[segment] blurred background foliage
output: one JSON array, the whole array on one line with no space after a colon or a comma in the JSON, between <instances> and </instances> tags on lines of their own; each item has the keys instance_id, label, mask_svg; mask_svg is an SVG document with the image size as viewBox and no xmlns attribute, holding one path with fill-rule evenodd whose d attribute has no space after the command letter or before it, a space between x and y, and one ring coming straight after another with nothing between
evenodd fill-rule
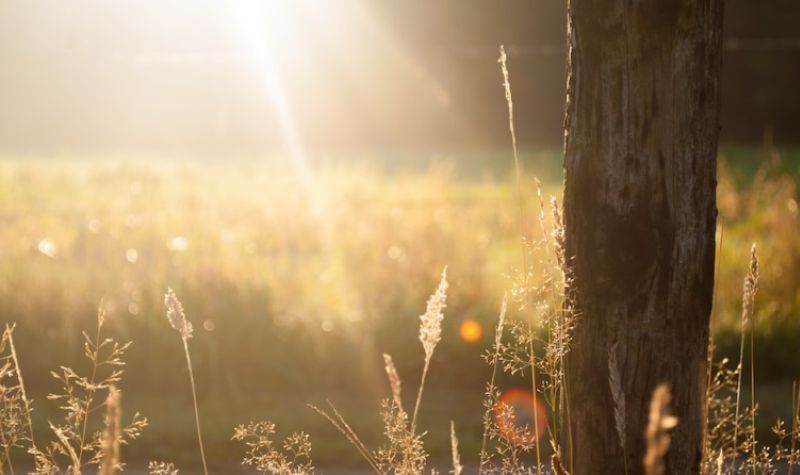
<instances>
[{"instance_id":1,"label":"blurred background foliage","mask_svg":"<svg viewBox=\"0 0 800 475\"><path fill-rule=\"evenodd\" d=\"M309 430L318 466L359 464L358 455L304 404L334 401L372 448L379 436L378 401L388 394L380 353L392 353L408 392L415 390L422 364L417 320L445 265L451 281L442 342L434 358L421 415L432 454L448 453L448 421L455 420L466 464L474 463L481 434L481 399L489 369L479 357L490 343L502 295L511 287L521 266L521 229L512 178L507 113L497 61L499 44L508 50L518 138L523 147L525 212L538 213L533 174L542 179L545 194L560 198L565 72L565 2L558 0L267 1L230 3L207 0L83 0L79 2L4 0L0 10L0 323L15 323L22 368L36 402L35 422L42 431L56 407L44 398L55 387L48 371L64 364L81 368L81 330L93 330L98 305L109 312L108 329L113 337L133 341L123 388L125 411L142 410L152 421L142 441L126 448L129 462L164 458L188 467L196 462L191 403L180 344L165 320L162 298L168 285L176 291L196 329L192 345L209 458L228 474L241 453L229 442L235 423L270 418L286 431ZM789 407L789 381L800 373L800 253L797 185L800 178L800 88L800 3L794 0L726 1L718 207L722 243L714 323L719 355L736 356L742 283L751 243L757 242L763 271L756 303L756 360L762 415L769 422ZM528 383L505 378L504 389ZM462 323L468 322L470 339L461 338Z\"/></svg>"},{"instance_id":2,"label":"blurred background foliage","mask_svg":"<svg viewBox=\"0 0 800 475\"><path fill-rule=\"evenodd\" d=\"M326 433L325 423L303 405L330 397L359 414L354 423L376 438L378 401L388 393L380 352L392 354L409 391L417 383L422 363L417 322L445 264L451 281L442 343L433 361L430 406L423 406L423 422L444 427L451 418L466 426L465 453L473 453L480 436L480 401L489 370L479 356L491 343L502 294L510 289L521 265L521 231L515 193L506 169L509 154L498 151L488 166L461 168L456 156L428 159L428 166L382 167L380 159L319 163L318 172L304 181L282 166L242 161L226 163L82 162L5 162L0 165L0 248L0 313L5 321L18 323L17 337L27 381L46 415L51 408L41 396L54 387L48 371L62 364L81 367L81 330L92 330L98 305L108 311L109 333L122 340L133 340L124 386L127 407L145 410L155 426L133 452L192 455L191 415L180 345L164 318L163 295L167 286L175 289L197 331L192 344L201 400L209 422L209 444L222 461L236 460L228 448L229 426L253 416L276 419L289 429L311 428ZM719 224L723 237L714 325L720 355L737 355L742 282L751 242L757 242L763 271L757 301L757 364L760 383L780 386L800 371L796 342L800 336L800 260L797 180L800 175L800 151L765 147L724 149L721 156L718 198ZM533 174L542 178L545 195L560 197L561 174L559 153L527 149L525 213L538 213ZM342 463L335 436L315 445L323 463ZM477 322L482 331L476 342L463 339L459 329L464 321ZM447 447L447 432L432 426L433 443ZM522 381L509 379L502 383L509 388ZM538 226L529 233L535 239L541 235Z\"/></svg>"}]
</instances>

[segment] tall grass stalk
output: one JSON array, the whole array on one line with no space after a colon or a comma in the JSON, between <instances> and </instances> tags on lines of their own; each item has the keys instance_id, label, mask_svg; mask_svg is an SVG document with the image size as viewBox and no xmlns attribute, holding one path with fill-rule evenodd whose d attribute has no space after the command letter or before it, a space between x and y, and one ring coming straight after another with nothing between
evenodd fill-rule
<instances>
[{"instance_id":1,"label":"tall grass stalk","mask_svg":"<svg viewBox=\"0 0 800 475\"><path fill-rule=\"evenodd\" d=\"M31 452L35 454L37 450L35 442L32 420L32 412L30 400L28 399L22 374L14 342L13 335L15 325L9 326L7 323L5 330L10 351L14 365L14 368L18 383L22 400L24 405L26 421L29 433L31 448ZM38 471L38 458L34 455L34 468ZM13 467L12 472L13 475Z\"/></svg>"},{"instance_id":2,"label":"tall grass stalk","mask_svg":"<svg viewBox=\"0 0 800 475\"><path fill-rule=\"evenodd\" d=\"M99 366L98 356L101 343L101 332L106 316L101 304L98 309L96 334L93 347L97 350L91 359L92 363L92 372L87 389L89 393L84 403L82 427L77 456L77 461L76 474L79 473L83 460L84 449L86 446L86 442L89 418L89 414L97 387L96 383Z\"/></svg>"},{"instance_id":3,"label":"tall grass stalk","mask_svg":"<svg viewBox=\"0 0 800 475\"><path fill-rule=\"evenodd\" d=\"M458 450L458 442L455 431L454 423L451 419L450 430L451 448L452 464L453 466L452 475L461 475L463 469L463 465L461 464L459 451Z\"/></svg>"},{"instance_id":4,"label":"tall grass stalk","mask_svg":"<svg viewBox=\"0 0 800 475\"><path fill-rule=\"evenodd\" d=\"M514 124L513 105L509 71L507 64L507 56L503 45L501 45L499 61L503 78L503 83L508 110L509 124L509 129L511 137L516 181L518 206L519 208L522 245L523 273L527 279L529 266L528 268L527 250L525 246L528 227L525 211L521 164L519 158ZM537 393L536 360L535 360L532 316L527 322L530 335L529 344L532 395L534 400L534 406L537 400ZM541 457L538 436L537 432L535 446L537 473L541 475ZM534 425L534 432L538 430L539 426L537 410L535 406L533 411Z\"/></svg>"},{"instance_id":5,"label":"tall grass stalk","mask_svg":"<svg viewBox=\"0 0 800 475\"><path fill-rule=\"evenodd\" d=\"M427 305L426 312L420 316L420 331L419 338L423 346L425 354L424 365L413 414L411 425L411 433L415 434L417 417L432 356L436 346L441 339L441 324L443 317L443 311L446 306L446 292L448 287L447 276L447 267L442 272L439 284L435 292L428 300Z\"/></svg>"},{"instance_id":6,"label":"tall grass stalk","mask_svg":"<svg viewBox=\"0 0 800 475\"><path fill-rule=\"evenodd\" d=\"M793 382L792 395L792 412L790 448L791 448L791 454L795 454L798 435L798 424L800 424L800 380ZM792 475L795 463L790 462L788 465L788 475Z\"/></svg>"},{"instance_id":7,"label":"tall grass stalk","mask_svg":"<svg viewBox=\"0 0 800 475\"><path fill-rule=\"evenodd\" d=\"M707 473L708 465L710 458L708 451L709 413L709 409L712 396L713 372L713 366L715 349L713 327L713 320L717 307L718 281L719 281L721 261L721 252L724 234L724 227L720 224L719 231L719 241L717 245L715 275L712 293L712 307L709 320L709 334L707 346L707 353L706 388L703 407L703 418L704 422L703 435L701 465L701 473Z\"/></svg>"},{"instance_id":8,"label":"tall grass stalk","mask_svg":"<svg viewBox=\"0 0 800 475\"><path fill-rule=\"evenodd\" d=\"M172 289L168 289L164 301L167 311L167 317L170 324L181 335L191 386L196 427L198 442L204 474L208 475L208 472L202 437L195 381L188 344L188 340L192 337L193 328L190 322L186 318L184 310Z\"/></svg>"},{"instance_id":9,"label":"tall grass stalk","mask_svg":"<svg viewBox=\"0 0 800 475\"><path fill-rule=\"evenodd\" d=\"M362 441L341 415L332 403L328 401L330 407L333 415L313 405L309 405L309 407L330 422L356 449L375 472L379 475L384 475L384 472L379 468L379 464Z\"/></svg>"},{"instance_id":10,"label":"tall grass stalk","mask_svg":"<svg viewBox=\"0 0 800 475\"><path fill-rule=\"evenodd\" d=\"M109 387L109 392L106 402L106 409L105 428L102 438L102 449L103 457L99 473L99 475L115 475L118 471L120 460L121 405L120 404L120 391L113 385Z\"/></svg>"}]
</instances>

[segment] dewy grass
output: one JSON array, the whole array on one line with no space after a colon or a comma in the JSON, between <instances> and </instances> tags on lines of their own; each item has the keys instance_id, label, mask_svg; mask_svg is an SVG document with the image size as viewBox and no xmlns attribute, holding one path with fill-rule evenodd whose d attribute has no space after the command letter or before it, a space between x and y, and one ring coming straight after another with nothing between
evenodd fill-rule
<instances>
[{"instance_id":1,"label":"dewy grass","mask_svg":"<svg viewBox=\"0 0 800 475\"><path fill-rule=\"evenodd\" d=\"M167 311L167 318L170 324L181 336L189 374L192 393L197 436L204 474L208 475L208 472L202 435L194 376L188 344L188 340L192 337L193 327L186 317L182 305L176 296L172 289L168 289L164 297L164 301Z\"/></svg>"}]
</instances>

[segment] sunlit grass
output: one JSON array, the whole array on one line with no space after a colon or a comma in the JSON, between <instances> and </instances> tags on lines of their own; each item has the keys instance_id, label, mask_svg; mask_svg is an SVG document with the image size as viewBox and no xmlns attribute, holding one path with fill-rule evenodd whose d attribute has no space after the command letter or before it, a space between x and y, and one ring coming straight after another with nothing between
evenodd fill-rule
<instances>
[{"instance_id":1,"label":"sunlit grass","mask_svg":"<svg viewBox=\"0 0 800 475\"><path fill-rule=\"evenodd\" d=\"M90 324L102 299L111 332L137 343L130 349L127 384L135 389L127 399L135 408L143 405L154 424L140 446L151 455L173 460L192 459L195 443L190 424L174 423L188 403L180 363L182 357L172 335L164 335L163 290L170 286L178 292L199 334L191 351L198 376L199 404L208 421L209 459L225 462L231 424L266 416L286 427L326 431L303 404L331 396L343 411L365 412L362 405L386 395L381 352L393 354L403 379L416 381L422 369L417 357L416 317L445 264L452 278L441 346L432 364L431 403L419 417L426 427L435 415L437 426L457 420L465 462L480 444L480 400L487 375L478 355L490 346L499 301L519 270L519 212L514 189L504 174L461 169L451 164L385 171L374 166L331 164L315 169L315 181L327 191L323 215L310 199L292 167L251 162L177 164L148 162L80 163L11 161L0 164L0 249L0 308L5 322L17 322L20 346L40 349L24 362L32 393L41 401L49 368L80 358L80 329ZM769 380L796 373L800 365L790 343L798 334L800 263L797 168L789 158L749 174L735 161L722 161L718 192L719 222L724 229L716 322L720 354L735 353L738 341L735 335L741 310L741 282L751 241L757 242L764 271L756 308L759 379ZM528 165L526 211L534 213L536 202L533 172L545 177L544 195L558 194L561 182L548 162ZM317 463L328 464L342 453L338 437L325 437L315 445ZM358 416L365 438L378 437L368 429L374 421ZM437 435L429 442L447 448L450 440ZM452 406L446 391L459 391L459 403Z\"/></svg>"}]
</instances>

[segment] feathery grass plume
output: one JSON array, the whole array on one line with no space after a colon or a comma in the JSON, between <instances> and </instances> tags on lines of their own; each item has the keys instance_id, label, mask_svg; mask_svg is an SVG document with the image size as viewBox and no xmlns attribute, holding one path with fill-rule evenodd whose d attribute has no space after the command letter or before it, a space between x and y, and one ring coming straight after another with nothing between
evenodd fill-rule
<instances>
[{"instance_id":1,"label":"feathery grass plume","mask_svg":"<svg viewBox=\"0 0 800 475\"><path fill-rule=\"evenodd\" d=\"M114 385L110 385L108 391L108 396L105 403L106 407L105 426L102 438L102 461L100 468L99 475L114 475L118 471L120 463L121 415L120 392Z\"/></svg>"},{"instance_id":2,"label":"feathery grass plume","mask_svg":"<svg viewBox=\"0 0 800 475\"><path fill-rule=\"evenodd\" d=\"M459 475L463 472L463 467L461 464L460 457L458 449L458 440L455 432L454 423L451 419L450 431L452 462L453 466L453 470L450 472L454 475Z\"/></svg>"},{"instance_id":3,"label":"feathery grass plume","mask_svg":"<svg viewBox=\"0 0 800 475\"><path fill-rule=\"evenodd\" d=\"M400 410L403 410L401 395L401 380L391 357L389 354L384 353L383 357L385 365L385 369L391 388L393 400Z\"/></svg>"},{"instance_id":4,"label":"feathery grass plume","mask_svg":"<svg viewBox=\"0 0 800 475\"><path fill-rule=\"evenodd\" d=\"M553 242L553 246L556 258L557 267L562 273L562 278L566 280L566 275L568 271L566 260L566 241L565 228L563 222L563 217L556 198L551 196L550 202L553 218L553 228L552 232Z\"/></svg>"},{"instance_id":5,"label":"feathery grass plume","mask_svg":"<svg viewBox=\"0 0 800 475\"><path fill-rule=\"evenodd\" d=\"M148 465L148 475L178 475L178 469L176 469L173 463L167 463L163 462L151 461Z\"/></svg>"},{"instance_id":6,"label":"feathery grass plume","mask_svg":"<svg viewBox=\"0 0 800 475\"><path fill-rule=\"evenodd\" d=\"M187 319L182 305L171 288L168 288L164 298L164 303L167 309L166 316L171 326L178 331L182 339L187 366L189 374L192 393L198 443L199 447L204 474L208 475L207 465L204 450L197 398L196 388L190 354L188 346L188 341L192 336L193 329L191 324Z\"/></svg>"},{"instance_id":7,"label":"feathery grass plume","mask_svg":"<svg viewBox=\"0 0 800 475\"><path fill-rule=\"evenodd\" d=\"M440 281L437 288L434 293L428 300L427 305L426 312L419 317L421 322L419 338L424 348L426 361L430 360L436 346L441 339L441 323L444 317L443 311L446 306L446 292L448 287L447 276L447 270L446 266L442 272Z\"/></svg>"},{"instance_id":8,"label":"feathery grass plume","mask_svg":"<svg viewBox=\"0 0 800 475\"><path fill-rule=\"evenodd\" d=\"M181 334L182 338L186 340L192 338L193 328L191 324L187 319L182 305L172 289L168 288L164 298L164 303L167 310L166 316L171 326Z\"/></svg>"},{"instance_id":9,"label":"feathery grass plume","mask_svg":"<svg viewBox=\"0 0 800 475\"><path fill-rule=\"evenodd\" d=\"M753 317L754 301L758 286L759 272L759 261L758 261L756 244L753 242L751 249L751 257L747 275L745 277L743 287L743 298L742 321L742 327L746 326Z\"/></svg>"},{"instance_id":10,"label":"feathery grass plume","mask_svg":"<svg viewBox=\"0 0 800 475\"><path fill-rule=\"evenodd\" d=\"M743 284L741 325L740 332L740 344L737 387L736 392L736 406L735 421L739 419L744 356L747 327L750 326L750 340L751 402L751 428L753 432L752 446L750 451L751 461L755 472L756 449L755 436L755 389L753 360L754 344L753 332L754 328L754 302L758 284L759 272L759 265L754 242L751 248L750 265ZM739 428L738 423L734 428L733 446L735 451L738 445L738 434Z\"/></svg>"},{"instance_id":11,"label":"feathery grass plume","mask_svg":"<svg viewBox=\"0 0 800 475\"><path fill-rule=\"evenodd\" d=\"M253 467L257 471L263 474L284 475L307 475L313 473L314 469L311 457L311 445L308 435L301 432L290 435L281 445L282 450L278 448L272 439L276 433L275 425L267 421L260 421L237 426L232 439L243 442L247 448L247 452L241 464Z\"/></svg>"},{"instance_id":12,"label":"feathery grass plume","mask_svg":"<svg viewBox=\"0 0 800 475\"><path fill-rule=\"evenodd\" d=\"M663 475L665 471L663 458L670 446L671 438L668 431L677 426L678 419L671 414L669 407L671 395L667 384L661 384L654 390L650 405L649 420L645 435L647 448L644 460L645 475Z\"/></svg>"},{"instance_id":13,"label":"feathery grass plume","mask_svg":"<svg viewBox=\"0 0 800 475\"><path fill-rule=\"evenodd\" d=\"M440 281L437 288L428 300L426 311L420 318L421 323L419 337L424 349L425 357L423 371L412 418L411 425L412 432L415 431L417 418L429 366L435 348L441 339L441 324L444 317L443 311L446 306L446 294L448 286L447 277L447 268L445 267L442 272Z\"/></svg>"}]
</instances>

